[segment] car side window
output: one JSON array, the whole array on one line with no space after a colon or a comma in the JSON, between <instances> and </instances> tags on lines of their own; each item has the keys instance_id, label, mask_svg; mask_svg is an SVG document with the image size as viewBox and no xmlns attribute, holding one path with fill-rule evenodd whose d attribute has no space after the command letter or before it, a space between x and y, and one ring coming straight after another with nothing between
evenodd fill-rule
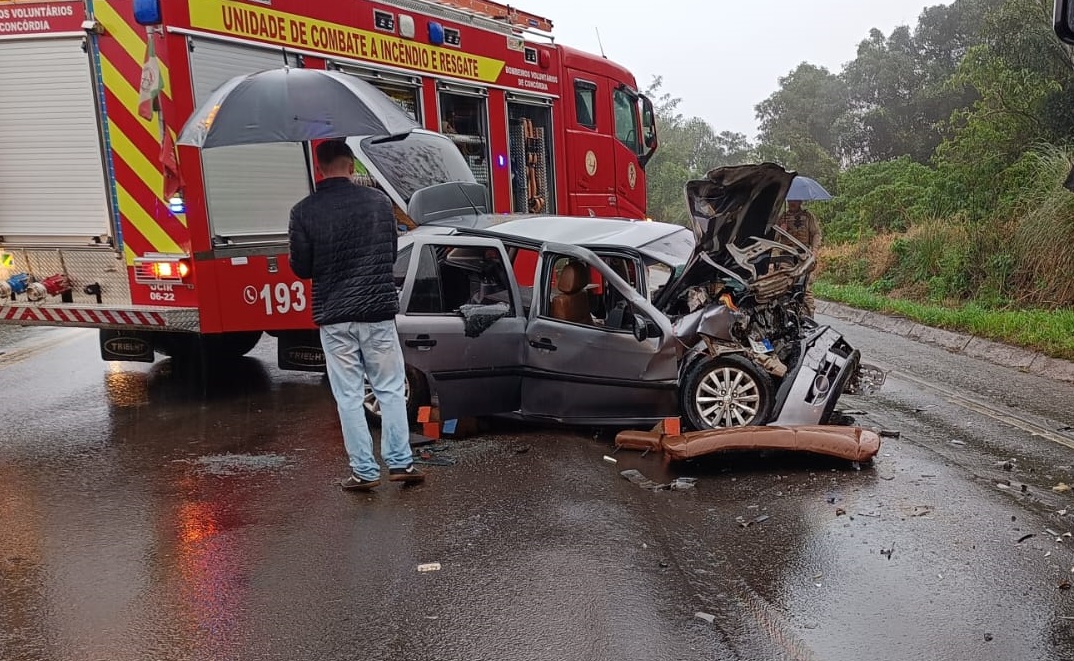
<instances>
[{"instance_id":1,"label":"car side window","mask_svg":"<svg viewBox=\"0 0 1074 661\"><path fill-rule=\"evenodd\" d=\"M407 309L407 314L457 314L464 305L490 305L502 303L509 307L508 317L514 314L514 302L511 295L510 280L500 250L486 246L434 245L430 244L421 247L411 295Z\"/></svg>"},{"instance_id":2,"label":"car side window","mask_svg":"<svg viewBox=\"0 0 1074 661\"><path fill-rule=\"evenodd\" d=\"M596 96L597 88L595 84L584 80L575 80L574 85L576 116L577 123L581 126L592 129L596 129L597 124L596 119Z\"/></svg>"},{"instance_id":3,"label":"car side window","mask_svg":"<svg viewBox=\"0 0 1074 661\"><path fill-rule=\"evenodd\" d=\"M631 307L626 297L606 281L597 269L585 263L567 256L557 255L546 255L547 265L544 276L544 284L547 295L543 297L540 315L554 320L612 331L629 331L632 320ZM601 257L613 270L632 286L640 286L635 260L619 257Z\"/></svg>"}]
</instances>

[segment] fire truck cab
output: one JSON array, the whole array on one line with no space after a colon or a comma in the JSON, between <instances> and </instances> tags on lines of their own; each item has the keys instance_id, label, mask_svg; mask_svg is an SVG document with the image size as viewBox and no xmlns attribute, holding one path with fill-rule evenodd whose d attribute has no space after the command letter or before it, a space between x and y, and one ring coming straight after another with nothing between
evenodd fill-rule
<instances>
[{"instance_id":1,"label":"fire truck cab","mask_svg":"<svg viewBox=\"0 0 1074 661\"><path fill-rule=\"evenodd\" d=\"M645 218L645 166L657 147L653 108L628 70L606 59L554 43L551 20L486 0L357 0L341 3L288 0L58 0L35 2L0 0L0 305L0 323L101 328L101 358L153 362L155 352L212 359L247 353L266 332L281 337L281 367L318 368L306 358L313 333L309 284L290 273L287 257L287 213L316 183L310 145L274 144L200 150L174 146L175 136L197 105L233 76L284 66L335 69L370 81L429 130L448 135L485 191L485 208L497 212Z\"/></svg>"}]
</instances>

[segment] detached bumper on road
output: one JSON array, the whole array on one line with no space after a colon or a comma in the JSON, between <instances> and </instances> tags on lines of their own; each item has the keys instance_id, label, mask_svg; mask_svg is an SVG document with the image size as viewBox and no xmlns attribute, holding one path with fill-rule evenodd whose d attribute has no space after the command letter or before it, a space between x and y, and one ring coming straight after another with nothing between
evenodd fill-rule
<instances>
[{"instance_id":1,"label":"detached bumper on road","mask_svg":"<svg viewBox=\"0 0 1074 661\"><path fill-rule=\"evenodd\" d=\"M684 460L721 452L773 450L795 451L819 454L857 462L865 462L873 459L880 449L880 437L876 432L856 427L820 426L757 426L700 431L674 436L663 435L657 432L643 432L631 431L621 432L616 438L617 447L626 449L663 451L671 460Z\"/></svg>"}]
</instances>

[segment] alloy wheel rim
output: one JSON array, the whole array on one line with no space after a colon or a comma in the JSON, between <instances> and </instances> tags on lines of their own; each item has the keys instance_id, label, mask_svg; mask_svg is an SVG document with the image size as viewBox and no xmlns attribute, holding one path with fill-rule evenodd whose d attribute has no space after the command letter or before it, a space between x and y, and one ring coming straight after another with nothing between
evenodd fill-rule
<instances>
[{"instance_id":1,"label":"alloy wheel rim","mask_svg":"<svg viewBox=\"0 0 1074 661\"><path fill-rule=\"evenodd\" d=\"M719 367L710 371L700 380L695 393L695 405L698 415L705 424L712 428L746 426L753 422L758 414L760 402L760 389L755 379L744 370L734 367Z\"/></svg>"},{"instance_id":2,"label":"alloy wheel rim","mask_svg":"<svg viewBox=\"0 0 1074 661\"><path fill-rule=\"evenodd\" d=\"M377 417L381 415L380 405L372 389L370 382L366 379L364 382L364 396L363 403L366 410L371 414ZM406 402L409 403L410 395L410 389L409 378L404 378L405 393L404 397Z\"/></svg>"}]
</instances>

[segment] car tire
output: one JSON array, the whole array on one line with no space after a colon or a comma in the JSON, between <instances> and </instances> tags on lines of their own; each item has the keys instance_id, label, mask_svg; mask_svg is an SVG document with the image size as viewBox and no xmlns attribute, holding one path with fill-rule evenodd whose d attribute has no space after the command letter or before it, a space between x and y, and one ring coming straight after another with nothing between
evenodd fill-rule
<instances>
[{"instance_id":1,"label":"car tire","mask_svg":"<svg viewBox=\"0 0 1074 661\"><path fill-rule=\"evenodd\" d=\"M774 400L775 390L774 382L766 372L747 358L737 354L727 354L720 357L699 359L689 367L679 389L680 409L687 427L695 431L732 427L764 425L769 421ZM736 394L728 403L721 399L730 385L734 385Z\"/></svg>"},{"instance_id":2,"label":"car tire","mask_svg":"<svg viewBox=\"0 0 1074 661\"><path fill-rule=\"evenodd\" d=\"M413 426L416 422L419 408L428 405L430 400L428 386L422 373L414 368L406 367L406 386L407 416L408 422ZM366 381L365 388L366 397L364 403L368 421L378 427L381 421L380 412L368 381Z\"/></svg>"}]
</instances>

